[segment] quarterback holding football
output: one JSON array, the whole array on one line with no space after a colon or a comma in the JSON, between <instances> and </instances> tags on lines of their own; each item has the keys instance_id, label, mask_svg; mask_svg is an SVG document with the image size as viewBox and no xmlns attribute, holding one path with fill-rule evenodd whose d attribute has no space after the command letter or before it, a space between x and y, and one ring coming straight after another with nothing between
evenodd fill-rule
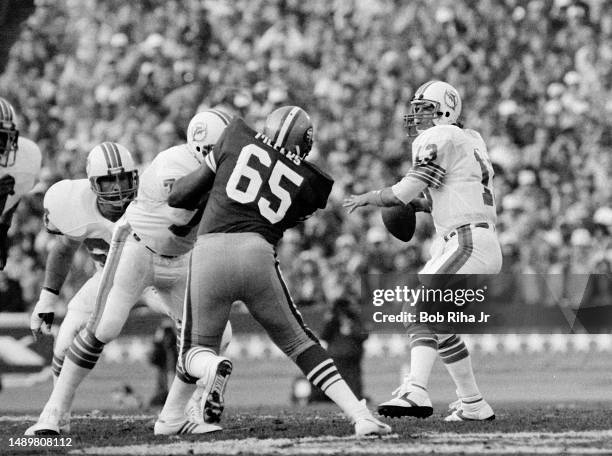
<instances>
[{"instance_id":1,"label":"quarterback holding football","mask_svg":"<svg viewBox=\"0 0 612 456\"><path fill-rule=\"evenodd\" d=\"M431 258L418 274L422 275L475 274L496 274L501 270L502 254L495 230L496 210L492 181L493 170L483 138L474 130L463 128L458 121L462 106L461 97L454 87L443 81L429 81L418 88L411 102L410 113L404 117L409 137L415 138L412 144L412 166L405 177L393 186L358 195L352 195L343 202L349 213L359 207L370 205L384 207L409 205L424 192L431 205L431 211L437 235L431 247ZM410 374L396 391L396 397L380 405L378 410L382 415L395 417L406 416L428 417L434 411L427 390L428 381L436 356L440 356L457 387L458 400L451 405L451 412L446 421L483 420L494 420L494 412L481 395L475 380L468 350L458 334L436 334L426 325L413 324L407 329L411 336L411 361Z\"/></svg>"}]
</instances>

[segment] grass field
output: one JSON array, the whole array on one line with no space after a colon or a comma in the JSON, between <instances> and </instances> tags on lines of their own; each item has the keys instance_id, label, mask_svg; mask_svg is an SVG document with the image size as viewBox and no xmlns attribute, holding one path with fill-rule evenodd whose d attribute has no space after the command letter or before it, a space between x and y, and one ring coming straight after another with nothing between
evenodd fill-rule
<instances>
[{"instance_id":1,"label":"grass field","mask_svg":"<svg viewBox=\"0 0 612 456\"><path fill-rule=\"evenodd\" d=\"M294 407L289 404L290 384L299 371L285 359L236 359L227 394L227 403L222 432L199 437L155 437L152 433L156 410L120 408L113 400L113 392L120 384L130 384L138 395L148 398L154 385L151 368L143 364L119 364L101 363L78 391L72 429L72 446L60 448L11 447L9 439L19 437L36 416L50 393L50 382L29 386L11 382L0 395L0 454L259 454L518 454L612 454L612 375L608 354L591 350L583 353L489 354L475 353L474 361L481 389L496 410L497 420L489 423L446 423L442 421L448 403L454 399L454 387L440 364L435 366L429 390L436 410L428 420L387 420L393 427L395 434L388 438L359 441L349 438L353 428L333 406ZM365 388L372 405L387 398L399 382L400 366L408 359L396 357L366 359L364 363Z\"/></svg>"}]
</instances>

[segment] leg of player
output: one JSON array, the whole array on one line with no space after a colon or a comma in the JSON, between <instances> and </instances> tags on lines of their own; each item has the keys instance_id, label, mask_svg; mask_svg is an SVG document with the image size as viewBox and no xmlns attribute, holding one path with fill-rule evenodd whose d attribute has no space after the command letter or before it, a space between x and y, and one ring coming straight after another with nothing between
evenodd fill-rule
<instances>
[{"instance_id":1,"label":"leg of player","mask_svg":"<svg viewBox=\"0 0 612 456\"><path fill-rule=\"evenodd\" d=\"M104 345L115 338L123 327L131 309L147 284L152 279L147 261L147 251L137 241L130 242L128 236L132 232L128 228L118 227L114 233L108 258L106 262L94 311L86 327L79 333L70 346L59 377L48 401L40 415L37 423L27 429L24 435L54 435L60 432L59 423L67 418L67 414L71 407L76 390L82 381L96 364L102 352Z\"/></svg>"},{"instance_id":2,"label":"leg of player","mask_svg":"<svg viewBox=\"0 0 612 456\"><path fill-rule=\"evenodd\" d=\"M276 259L273 256L258 264L269 264L270 268L252 268L251 284L259 283L264 286L254 296L259 298L246 303L255 318L264 328L280 349L295 362L312 384L318 387L341 408L354 424L356 436L383 435L391 432L391 428L373 417L363 400L359 401L338 371L333 360L321 346L317 338L305 324L289 293Z\"/></svg>"},{"instance_id":3,"label":"leg of player","mask_svg":"<svg viewBox=\"0 0 612 456\"><path fill-rule=\"evenodd\" d=\"M193 398L198 404L195 409L202 413L202 420L208 423L219 423L224 407L224 393L233 367L231 362L227 357L217 355L221 350L223 335L227 328L232 303L236 300L236 288L231 286L233 281L225 278L225 272L221 266L226 258L222 253L222 246L215 242L208 243L199 238L192 251L191 262L189 270L180 338L178 370L183 369L188 375L197 379L197 388Z\"/></svg>"},{"instance_id":4,"label":"leg of player","mask_svg":"<svg viewBox=\"0 0 612 456\"><path fill-rule=\"evenodd\" d=\"M80 330L84 328L90 318L96 299L97 292L100 282L102 274L101 269L91 276L73 297L70 301L67 307L67 312L64 319L61 324L54 345L54 354L52 364L53 380L55 384L60 374L64 359L72 342Z\"/></svg>"},{"instance_id":5,"label":"leg of player","mask_svg":"<svg viewBox=\"0 0 612 456\"><path fill-rule=\"evenodd\" d=\"M393 392L394 398L379 405L377 410L381 415L389 417L399 417L412 416L420 418L425 418L432 415L433 409L427 390L430 374L437 356L438 341L436 335L431 333L426 326L415 325L408 329L411 333L411 352L410 374L406 376L402 384Z\"/></svg>"},{"instance_id":6,"label":"leg of player","mask_svg":"<svg viewBox=\"0 0 612 456\"><path fill-rule=\"evenodd\" d=\"M188 374L183 367L182 362L177 361L176 374L161 412L154 426L154 435L195 434L201 434L220 430L220 427L204 422L203 417L206 413L202 410L201 400L204 390L203 386L195 387L199 379ZM186 257L169 261L160 259L156 263L156 270L159 276L165 278L157 285L157 301L147 299L147 303L151 308L167 314L173 318L176 323L179 335L182 331L181 319L184 321L184 306L189 265ZM231 327L228 322L222 343L221 351L225 350L231 339ZM180 336L177 340L179 354L181 353Z\"/></svg>"},{"instance_id":7,"label":"leg of player","mask_svg":"<svg viewBox=\"0 0 612 456\"><path fill-rule=\"evenodd\" d=\"M492 420L496 418L491 407L483 398L477 386L468 349L465 344L458 335L439 335L440 341L438 350L439 354L455 384L457 389L458 400L450 404L451 414L445 418L445 421L477 421Z\"/></svg>"}]
</instances>

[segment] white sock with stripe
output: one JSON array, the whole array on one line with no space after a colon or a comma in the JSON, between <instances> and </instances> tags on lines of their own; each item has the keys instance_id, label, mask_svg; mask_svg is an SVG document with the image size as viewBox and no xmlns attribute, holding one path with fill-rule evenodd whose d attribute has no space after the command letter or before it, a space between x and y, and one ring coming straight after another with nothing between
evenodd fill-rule
<instances>
[{"instance_id":1,"label":"white sock with stripe","mask_svg":"<svg viewBox=\"0 0 612 456\"><path fill-rule=\"evenodd\" d=\"M439 353L446 367L456 386L458 397L469 402L477 401L482 398L476 382L468 349L458 335L452 335L440 342L439 349Z\"/></svg>"},{"instance_id":2,"label":"white sock with stripe","mask_svg":"<svg viewBox=\"0 0 612 456\"><path fill-rule=\"evenodd\" d=\"M370 417L371 415L364 402L359 401L348 385L338 371L333 361L319 345L311 347L308 351L304 353L301 359L298 357L298 365L306 372L306 376L311 383L321 389L328 397L334 401L353 422L358 419ZM316 359L320 361L312 368L307 371L301 363L311 364Z\"/></svg>"},{"instance_id":3,"label":"white sock with stripe","mask_svg":"<svg viewBox=\"0 0 612 456\"><path fill-rule=\"evenodd\" d=\"M195 384L183 382L178 376L175 376L163 407L159 415L159 420L169 423L180 421L185 419L185 408L188 402L195 390L196 386Z\"/></svg>"},{"instance_id":4,"label":"white sock with stripe","mask_svg":"<svg viewBox=\"0 0 612 456\"><path fill-rule=\"evenodd\" d=\"M189 349L184 359L184 366L186 373L199 379L208 376L210 370L209 366L213 361L216 367L217 356L213 350L202 347L194 347Z\"/></svg>"}]
</instances>

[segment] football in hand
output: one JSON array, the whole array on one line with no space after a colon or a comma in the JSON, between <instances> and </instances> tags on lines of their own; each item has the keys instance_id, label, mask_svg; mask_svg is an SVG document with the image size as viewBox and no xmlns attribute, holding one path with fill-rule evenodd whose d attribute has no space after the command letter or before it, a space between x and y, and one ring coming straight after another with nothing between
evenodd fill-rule
<instances>
[{"instance_id":1,"label":"football in hand","mask_svg":"<svg viewBox=\"0 0 612 456\"><path fill-rule=\"evenodd\" d=\"M409 204L406 206L398 206L382 208L381 213L383 222L388 231L395 237L401 241L408 242L414 235L416 223L416 218L413 206Z\"/></svg>"}]
</instances>

